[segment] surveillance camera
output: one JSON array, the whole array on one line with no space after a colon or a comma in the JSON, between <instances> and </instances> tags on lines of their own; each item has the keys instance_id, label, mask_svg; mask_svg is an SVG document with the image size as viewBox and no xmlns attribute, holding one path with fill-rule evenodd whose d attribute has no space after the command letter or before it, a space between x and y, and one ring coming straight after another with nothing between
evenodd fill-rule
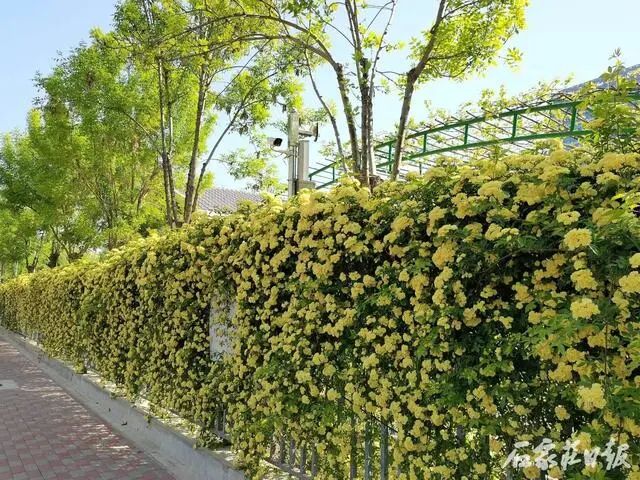
<instances>
[{"instance_id":1,"label":"surveillance camera","mask_svg":"<svg viewBox=\"0 0 640 480\"><path fill-rule=\"evenodd\" d=\"M276 148L280 147L283 143L283 138L277 137L269 137L268 140L269 144L272 148Z\"/></svg>"}]
</instances>

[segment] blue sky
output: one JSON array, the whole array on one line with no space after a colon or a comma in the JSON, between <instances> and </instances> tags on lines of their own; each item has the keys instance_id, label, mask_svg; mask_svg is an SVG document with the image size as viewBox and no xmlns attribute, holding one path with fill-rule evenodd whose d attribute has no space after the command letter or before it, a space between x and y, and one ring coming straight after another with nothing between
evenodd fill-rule
<instances>
[{"instance_id":1,"label":"blue sky","mask_svg":"<svg viewBox=\"0 0 640 480\"><path fill-rule=\"evenodd\" d=\"M528 27L509 43L524 52L523 62L516 72L504 67L492 68L485 76L460 83L445 81L433 82L422 89L413 106L413 116L420 121L424 119L420 114L423 102L428 99L437 107L454 109L462 103L476 100L484 88L498 88L503 83L512 94L531 88L539 82L573 75L577 83L597 76L607 67L609 55L617 48L621 48L626 65L640 64L640 45L639 38L640 0L532 0L527 17ZM33 86L35 72L48 73L59 51L65 53L87 38L91 27L110 28L114 0L22 0L6 2L0 17L0 56L4 66L0 79L0 133L23 127L27 113L37 92ZM393 38L405 38L406 32L416 32L427 26L433 17L435 0L400 0L398 13L392 31ZM379 97L377 104L377 129L389 130L399 115L399 103L396 97ZM214 166L218 185L232 185L232 180L220 170L220 166ZM336 87L330 75L321 74L319 78L327 94ZM397 55L389 64L402 68L406 63L402 55ZM239 139L231 138L227 147L232 148L241 144ZM330 128L324 128L320 135L330 139Z\"/></svg>"}]
</instances>

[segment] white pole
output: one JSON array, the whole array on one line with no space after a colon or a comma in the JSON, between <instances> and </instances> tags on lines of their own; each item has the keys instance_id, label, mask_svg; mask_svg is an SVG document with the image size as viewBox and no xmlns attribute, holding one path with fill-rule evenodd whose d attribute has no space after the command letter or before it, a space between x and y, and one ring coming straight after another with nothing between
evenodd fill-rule
<instances>
[{"instance_id":1,"label":"white pole","mask_svg":"<svg viewBox=\"0 0 640 480\"><path fill-rule=\"evenodd\" d=\"M297 177L296 179L297 168L296 164L298 155L299 127L299 118L298 113L293 109L288 116L288 177L288 193L290 198L297 193Z\"/></svg>"},{"instance_id":2,"label":"white pole","mask_svg":"<svg viewBox=\"0 0 640 480\"><path fill-rule=\"evenodd\" d=\"M309 178L309 152L310 144L309 140L300 140L298 144L297 165L297 179L299 183L303 182L307 182Z\"/></svg>"}]
</instances>

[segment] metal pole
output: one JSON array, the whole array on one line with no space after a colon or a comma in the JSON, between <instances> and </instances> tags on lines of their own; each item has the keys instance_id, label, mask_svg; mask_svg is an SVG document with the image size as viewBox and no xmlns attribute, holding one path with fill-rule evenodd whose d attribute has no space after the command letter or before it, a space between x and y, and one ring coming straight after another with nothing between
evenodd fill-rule
<instances>
[{"instance_id":1,"label":"metal pole","mask_svg":"<svg viewBox=\"0 0 640 480\"><path fill-rule=\"evenodd\" d=\"M288 181L288 193L290 198L297 193L296 176L297 170L296 163L298 150L299 136L299 116L296 110L292 110L288 116L288 168L289 172Z\"/></svg>"},{"instance_id":2,"label":"metal pole","mask_svg":"<svg viewBox=\"0 0 640 480\"><path fill-rule=\"evenodd\" d=\"M309 152L310 144L309 140L301 140L298 142L297 163L297 178L299 182L307 182L309 179Z\"/></svg>"},{"instance_id":3,"label":"metal pole","mask_svg":"<svg viewBox=\"0 0 640 480\"><path fill-rule=\"evenodd\" d=\"M296 173L296 160L298 147L297 146L289 146L287 155L288 157L288 192L289 198L293 196L297 193L296 182L297 184Z\"/></svg>"}]
</instances>

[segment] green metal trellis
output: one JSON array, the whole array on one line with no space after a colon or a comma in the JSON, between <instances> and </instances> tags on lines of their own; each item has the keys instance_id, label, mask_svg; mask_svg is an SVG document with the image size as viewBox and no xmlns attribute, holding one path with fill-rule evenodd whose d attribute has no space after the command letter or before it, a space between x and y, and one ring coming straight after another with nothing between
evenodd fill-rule
<instances>
[{"instance_id":1,"label":"green metal trellis","mask_svg":"<svg viewBox=\"0 0 640 480\"><path fill-rule=\"evenodd\" d=\"M526 105L498 113L453 120L452 122L426 128L408 135L405 144L403 172L414 171L421 173L434 157L454 153L460 155L473 149L486 148L510 143L521 148L536 141L555 138L575 139L593 132L583 127L588 120L588 115L579 108L581 100L557 98L534 105ZM395 139L391 139L376 146L374 150L377 174L385 178L390 172L393 164ZM341 165L337 161L324 165L320 165L309 174L309 179L316 182L318 188L322 189L333 184L342 173ZM640 99L640 92L635 92L630 96L633 101Z\"/></svg>"}]
</instances>

